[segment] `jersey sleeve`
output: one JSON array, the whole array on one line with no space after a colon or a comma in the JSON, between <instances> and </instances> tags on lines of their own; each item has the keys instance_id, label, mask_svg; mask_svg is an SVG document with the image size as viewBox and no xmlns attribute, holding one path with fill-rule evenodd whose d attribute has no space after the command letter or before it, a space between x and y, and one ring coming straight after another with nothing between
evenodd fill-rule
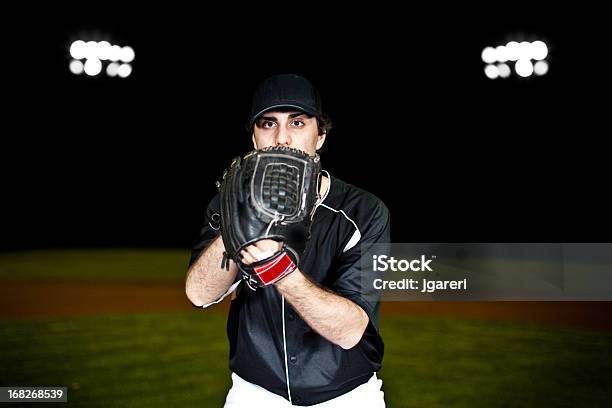
<instances>
[{"instance_id":1,"label":"jersey sleeve","mask_svg":"<svg viewBox=\"0 0 612 408\"><path fill-rule=\"evenodd\" d=\"M361 307L367 314L372 324L378 328L378 316L381 290L376 289L370 284L376 277L372 275L379 273L372 270L372 262L361 259L375 243L377 252L386 253L390 251L390 217L388 208L379 200L377 205L372 209L366 212L369 216L356 221L360 237L359 241L338 257L335 273L336 278L330 288L336 293L352 301Z\"/></svg>"},{"instance_id":2,"label":"jersey sleeve","mask_svg":"<svg viewBox=\"0 0 612 408\"><path fill-rule=\"evenodd\" d=\"M203 251L212 241L220 235L220 206L219 195L217 194L210 202L207 208L203 225L199 233L198 237L194 242L189 263L189 268L195 262Z\"/></svg>"}]
</instances>

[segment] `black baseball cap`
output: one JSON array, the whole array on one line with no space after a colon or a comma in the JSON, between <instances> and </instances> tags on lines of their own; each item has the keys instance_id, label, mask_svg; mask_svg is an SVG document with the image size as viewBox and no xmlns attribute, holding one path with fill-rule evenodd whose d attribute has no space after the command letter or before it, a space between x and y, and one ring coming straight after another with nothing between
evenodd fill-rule
<instances>
[{"instance_id":1,"label":"black baseball cap","mask_svg":"<svg viewBox=\"0 0 612 408\"><path fill-rule=\"evenodd\" d=\"M249 122L250 126L264 113L279 108L294 108L321 119L322 114L320 97L317 91L311 83L306 78L293 74L283 74L270 77L263 81L255 90L253 97Z\"/></svg>"}]
</instances>

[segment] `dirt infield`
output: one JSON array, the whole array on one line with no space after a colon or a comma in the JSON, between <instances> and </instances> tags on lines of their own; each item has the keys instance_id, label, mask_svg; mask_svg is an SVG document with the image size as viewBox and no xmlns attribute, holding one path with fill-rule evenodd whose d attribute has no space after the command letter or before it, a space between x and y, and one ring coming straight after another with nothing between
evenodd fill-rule
<instances>
[{"instance_id":1,"label":"dirt infield","mask_svg":"<svg viewBox=\"0 0 612 408\"><path fill-rule=\"evenodd\" d=\"M88 315L162 311L197 311L186 298L182 286L174 286L166 284L151 284L107 282L31 282L0 282L0 319L50 318ZM602 330L612 330L612 302L384 302L381 307L381 314L386 315L400 315L501 320L571 326ZM228 300L210 309L215 312L227 312Z\"/></svg>"},{"instance_id":2,"label":"dirt infield","mask_svg":"<svg viewBox=\"0 0 612 408\"><path fill-rule=\"evenodd\" d=\"M182 287L163 284L112 282L36 282L16 281L16 282L0 282L0 318L46 318L71 316L158 311L168 311L195 310L184 294Z\"/></svg>"}]
</instances>

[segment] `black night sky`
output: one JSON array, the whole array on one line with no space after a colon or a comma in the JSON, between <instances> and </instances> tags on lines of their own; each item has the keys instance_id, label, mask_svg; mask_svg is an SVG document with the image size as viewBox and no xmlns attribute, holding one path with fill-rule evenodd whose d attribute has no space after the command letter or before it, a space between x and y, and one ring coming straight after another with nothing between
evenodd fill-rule
<instances>
[{"instance_id":1,"label":"black night sky","mask_svg":"<svg viewBox=\"0 0 612 408\"><path fill-rule=\"evenodd\" d=\"M323 166L335 176L377 194L391 210L394 242L503 241L571 242L609 239L609 131L605 130L609 90L598 53L604 43L603 28L591 19L598 11L539 10L528 18L500 17L500 11L486 15L473 10L397 10L353 9L344 13L303 14L304 4L272 13L267 7L239 14L204 7L194 11L183 5L146 11L143 4L117 16L106 10L66 13L50 8L6 26L12 56L5 61L2 151L3 194L1 248L7 250L52 247L189 247L202 223L206 205L215 192L214 184L233 156L246 152L251 146L244 124L254 86L270 74L292 72L307 76L319 90L335 125L322 154ZM514 41L543 39L549 46L550 73L542 77L488 80L480 56L483 47ZM135 48L134 72L128 79L76 76L68 71L68 46L76 39L110 41Z\"/></svg>"}]
</instances>

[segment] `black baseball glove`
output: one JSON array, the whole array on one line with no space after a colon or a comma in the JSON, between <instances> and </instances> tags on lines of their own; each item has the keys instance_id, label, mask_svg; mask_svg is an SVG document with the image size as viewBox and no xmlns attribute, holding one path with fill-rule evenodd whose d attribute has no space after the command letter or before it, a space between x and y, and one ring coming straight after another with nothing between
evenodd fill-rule
<instances>
[{"instance_id":1,"label":"black baseball glove","mask_svg":"<svg viewBox=\"0 0 612 408\"><path fill-rule=\"evenodd\" d=\"M230 168L224 174L223 181L219 184L220 196L222 237L225 248L223 267L229 258L237 263L247 283L254 289L272 284L296 269L310 234L312 219L319 197L320 165L319 155L312 157L300 150L284 147L272 147L250 152L243 157L234 158ZM283 243L281 251L266 259L249 265L243 264L239 252L246 247L262 239L272 239Z\"/></svg>"}]
</instances>

